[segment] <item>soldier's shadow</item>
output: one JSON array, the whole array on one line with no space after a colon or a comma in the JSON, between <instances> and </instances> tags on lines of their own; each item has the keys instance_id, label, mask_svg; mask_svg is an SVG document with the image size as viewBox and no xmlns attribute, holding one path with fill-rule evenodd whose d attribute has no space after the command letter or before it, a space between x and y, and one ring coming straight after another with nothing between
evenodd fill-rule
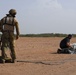
<instances>
[{"instance_id":1,"label":"soldier's shadow","mask_svg":"<svg viewBox=\"0 0 76 75\"><path fill-rule=\"evenodd\" d=\"M59 54L56 52L51 52L53 53L49 53L52 54Z\"/></svg>"}]
</instances>

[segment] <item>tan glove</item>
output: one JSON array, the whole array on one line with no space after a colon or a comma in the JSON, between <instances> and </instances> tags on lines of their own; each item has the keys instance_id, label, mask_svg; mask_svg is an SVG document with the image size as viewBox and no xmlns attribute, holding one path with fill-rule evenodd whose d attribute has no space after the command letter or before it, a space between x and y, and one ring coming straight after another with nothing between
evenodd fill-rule
<instances>
[{"instance_id":1,"label":"tan glove","mask_svg":"<svg viewBox=\"0 0 76 75\"><path fill-rule=\"evenodd\" d=\"M16 41L19 37L19 35L16 35Z\"/></svg>"}]
</instances>

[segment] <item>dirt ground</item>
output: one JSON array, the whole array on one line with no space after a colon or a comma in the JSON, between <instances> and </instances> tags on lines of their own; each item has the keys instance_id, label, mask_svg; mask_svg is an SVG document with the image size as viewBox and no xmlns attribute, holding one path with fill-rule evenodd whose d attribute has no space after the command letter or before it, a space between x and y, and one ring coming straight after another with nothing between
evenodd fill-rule
<instances>
[{"instance_id":1,"label":"dirt ground","mask_svg":"<svg viewBox=\"0 0 76 75\"><path fill-rule=\"evenodd\" d=\"M17 55L16 63L6 63L4 64L0 63L0 75L76 75L76 55L74 54L58 54L56 53L58 48L59 48L59 44L60 40L64 37L60 38L56 37L43 37L45 38L39 37L20 37L19 40L18 39L15 43L16 57ZM71 43L75 43L76 42L76 38L73 38L71 41Z\"/></svg>"}]
</instances>

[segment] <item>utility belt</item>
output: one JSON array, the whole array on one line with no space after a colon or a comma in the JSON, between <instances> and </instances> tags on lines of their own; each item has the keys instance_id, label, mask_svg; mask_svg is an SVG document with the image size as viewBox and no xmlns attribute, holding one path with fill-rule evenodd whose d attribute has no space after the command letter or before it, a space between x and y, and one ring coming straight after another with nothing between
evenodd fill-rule
<instances>
[{"instance_id":1,"label":"utility belt","mask_svg":"<svg viewBox=\"0 0 76 75\"><path fill-rule=\"evenodd\" d=\"M6 33L4 32L11 33L11 32L14 33L14 31L10 30L4 30L1 32Z\"/></svg>"}]
</instances>

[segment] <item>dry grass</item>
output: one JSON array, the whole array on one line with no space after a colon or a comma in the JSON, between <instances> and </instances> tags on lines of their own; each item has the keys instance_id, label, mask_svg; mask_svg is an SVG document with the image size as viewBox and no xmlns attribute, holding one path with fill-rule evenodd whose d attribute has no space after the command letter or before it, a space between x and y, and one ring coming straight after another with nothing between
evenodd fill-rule
<instances>
[{"instance_id":1,"label":"dry grass","mask_svg":"<svg viewBox=\"0 0 76 75\"><path fill-rule=\"evenodd\" d=\"M20 39L16 41L15 46L16 46L15 48L16 50L17 60L16 60L17 62L13 64L11 63L0 64L0 74L3 75L9 75L7 74L12 75L76 75L76 56L74 53L73 55L69 54L56 54L57 50L59 47L59 43L62 38L54 37L55 38L51 37L44 37L46 38L39 37L41 38L35 37L37 38L33 37L34 38L28 37L30 38L26 37L28 38L24 37L20 37L22 38L18 38ZM72 43L75 42L76 42L76 38L73 38L71 41Z\"/></svg>"}]
</instances>

